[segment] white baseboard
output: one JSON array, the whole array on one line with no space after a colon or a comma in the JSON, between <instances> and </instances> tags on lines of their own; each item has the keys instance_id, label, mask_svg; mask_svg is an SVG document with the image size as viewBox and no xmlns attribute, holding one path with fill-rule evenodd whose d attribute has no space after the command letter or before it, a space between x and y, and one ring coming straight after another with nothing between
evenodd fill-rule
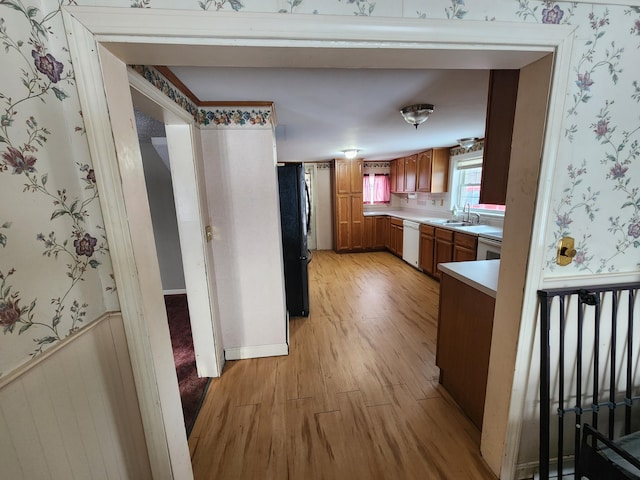
<instances>
[{"instance_id":1,"label":"white baseboard","mask_svg":"<svg viewBox=\"0 0 640 480\"><path fill-rule=\"evenodd\" d=\"M186 289L171 289L169 290L163 290L163 295L172 295L185 294L187 293Z\"/></svg>"},{"instance_id":2,"label":"white baseboard","mask_svg":"<svg viewBox=\"0 0 640 480\"><path fill-rule=\"evenodd\" d=\"M229 348L225 348L225 360L235 360L266 357L288 355L289 351L289 348L287 344L275 344L273 345L266 345L243 347Z\"/></svg>"}]
</instances>

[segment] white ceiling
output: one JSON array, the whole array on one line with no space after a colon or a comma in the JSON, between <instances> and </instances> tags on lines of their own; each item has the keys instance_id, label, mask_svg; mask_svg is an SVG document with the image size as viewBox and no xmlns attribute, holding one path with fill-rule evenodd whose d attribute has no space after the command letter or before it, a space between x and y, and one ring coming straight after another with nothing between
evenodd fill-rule
<instances>
[{"instance_id":1,"label":"white ceiling","mask_svg":"<svg viewBox=\"0 0 640 480\"><path fill-rule=\"evenodd\" d=\"M172 66L170 70L202 101L274 101L277 119L276 138L278 161L320 161L340 157L342 149L357 148L361 150L360 156L368 160L387 160L433 147L454 145L459 137L484 137L487 92L489 71L485 69L466 70L399 68L370 68L210 67ZM430 103L435 105L435 111L427 121L416 129L404 121L399 111L402 107L417 103Z\"/></svg>"}]
</instances>

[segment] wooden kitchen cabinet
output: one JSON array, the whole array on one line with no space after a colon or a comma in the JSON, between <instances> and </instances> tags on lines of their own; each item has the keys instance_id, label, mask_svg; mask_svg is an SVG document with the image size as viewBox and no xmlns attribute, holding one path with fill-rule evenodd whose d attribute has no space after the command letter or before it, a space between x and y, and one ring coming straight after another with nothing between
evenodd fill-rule
<instances>
[{"instance_id":1,"label":"wooden kitchen cabinet","mask_svg":"<svg viewBox=\"0 0 640 480\"><path fill-rule=\"evenodd\" d=\"M449 164L450 158L450 148L434 148L417 154L417 160L416 191L420 192L443 193L448 191Z\"/></svg>"},{"instance_id":2,"label":"wooden kitchen cabinet","mask_svg":"<svg viewBox=\"0 0 640 480\"><path fill-rule=\"evenodd\" d=\"M519 70L492 70L490 74L484 144L483 151L483 165L480 195L480 204L497 204L504 205L506 201L506 192L510 160L511 146L519 77Z\"/></svg>"},{"instance_id":3,"label":"wooden kitchen cabinet","mask_svg":"<svg viewBox=\"0 0 640 480\"><path fill-rule=\"evenodd\" d=\"M434 275L434 259L435 237L435 227L422 224L420 227L420 240L419 263L419 267L426 273L430 275Z\"/></svg>"},{"instance_id":4,"label":"wooden kitchen cabinet","mask_svg":"<svg viewBox=\"0 0 640 480\"><path fill-rule=\"evenodd\" d=\"M416 190L417 159L418 155L416 154L404 158L404 167L405 183L404 181L405 192L415 192Z\"/></svg>"},{"instance_id":5,"label":"wooden kitchen cabinet","mask_svg":"<svg viewBox=\"0 0 640 480\"><path fill-rule=\"evenodd\" d=\"M388 235L389 223L387 216L364 216L364 226L363 249L366 250L381 250L386 248Z\"/></svg>"},{"instance_id":6,"label":"wooden kitchen cabinet","mask_svg":"<svg viewBox=\"0 0 640 480\"><path fill-rule=\"evenodd\" d=\"M405 183L405 163L404 158L396 159L396 193L402 193L406 192Z\"/></svg>"},{"instance_id":7,"label":"wooden kitchen cabinet","mask_svg":"<svg viewBox=\"0 0 640 480\"><path fill-rule=\"evenodd\" d=\"M477 240L477 236L454 231L453 261L471 261L476 260Z\"/></svg>"},{"instance_id":8,"label":"wooden kitchen cabinet","mask_svg":"<svg viewBox=\"0 0 640 480\"><path fill-rule=\"evenodd\" d=\"M445 263L453 261L453 231L448 229L440 228L435 227L435 234L434 257L434 276L441 279L441 273L437 268L438 263Z\"/></svg>"},{"instance_id":9,"label":"wooden kitchen cabinet","mask_svg":"<svg viewBox=\"0 0 640 480\"><path fill-rule=\"evenodd\" d=\"M390 173L389 177L390 185L390 192L393 193L397 193L397 160L391 160L390 163Z\"/></svg>"},{"instance_id":10,"label":"wooden kitchen cabinet","mask_svg":"<svg viewBox=\"0 0 640 480\"><path fill-rule=\"evenodd\" d=\"M365 248L365 225L363 211L363 197L362 193L363 175L363 159L353 160L345 160L335 159L333 168L332 188L334 192L334 248L336 252L360 251Z\"/></svg>"},{"instance_id":11,"label":"wooden kitchen cabinet","mask_svg":"<svg viewBox=\"0 0 640 480\"><path fill-rule=\"evenodd\" d=\"M440 382L478 428L482 428L492 333L495 299L488 295L445 273L441 278L436 363L440 370Z\"/></svg>"},{"instance_id":12,"label":"wooden kitchen cabinet","mask_svg":"<svg viewBox=\"0 0 640 480\"><path fill-rule=\"evenodd\" d=\"M392 217L389 222L389 242L388 247L390 251L396 255L401 257L403 252L403 220L398 218Z\"/></svg>"}]
</instances>

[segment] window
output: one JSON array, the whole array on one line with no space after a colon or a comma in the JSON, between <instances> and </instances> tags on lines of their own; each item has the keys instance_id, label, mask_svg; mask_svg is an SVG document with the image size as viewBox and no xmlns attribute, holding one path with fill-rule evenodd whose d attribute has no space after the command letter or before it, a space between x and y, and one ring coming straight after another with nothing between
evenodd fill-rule
<instances>
[{"instance_id":1,"label":"window","mask_svg":"<svg viewBox=\"0 0 640 480\"><path fill-rule=\"evenodd\" d=\"M452 209L455 205L460 212L468 202L472 210L487 213L494 213L500 215L504 214L505 209L504 205L479 204L479 200L482 174L482 157L477 157L458 160L455 167L452 194Z\"/></svg>"},{"instance_id":2,"label":"window","mask_svg":"<svg viewBox=\"0 0 640 480\"><path fill-rule=\"evenodd\" d=\"M385 174L366 174L363 178L363 202L366 204L375 204L390 203L390 185L389 176Z\"/></svg>"}]
</instances>

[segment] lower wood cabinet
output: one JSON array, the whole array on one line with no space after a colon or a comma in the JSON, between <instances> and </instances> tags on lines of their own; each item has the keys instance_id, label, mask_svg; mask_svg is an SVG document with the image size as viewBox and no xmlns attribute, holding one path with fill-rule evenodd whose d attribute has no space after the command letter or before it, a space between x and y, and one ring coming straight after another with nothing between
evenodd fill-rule
<instances>
[{"instance_id":1,"label":"lower wood cabinet","mask_svg":"<svg viewBox=\"0 0 640 480\"><path fill-rule=\"evenodd\" d=\"M440 370L440 382L476 426L482 428L492 333L495 299L447 274L443 274L441 280L436 363Z\"/></svg>"},{"instance_id":2,"label":"lower wood cabinet","mask_svg":"<svg viewBox=\"0 0 640 480\"><path fill-rule=\"evenodd\" d=\"M453 261L472 261L476 260L477 254L476 252L477 248L477 236L465 234L460 232L454 232Z\"/></svg>"},{"instance_id":3,"label":"lower wood cabinet","mask_svg":"<svg viewBox=\"0 0 640 480\"><path fill-rule=\"evenodd\" d=\"M430 275L434 275L434 259L435 237L435 227L422 224L420 227L420 242L419 263L419 267L426 273Z\"/></svg>"},{"instance_id":4,"label":"lower wood cabinet","mask_svg":"<svg viewBox=\"0 0 640 480\"><path fill-rule=\"evenodd\" d=\"M364 229L363 202L362 194L340 194L336 195L335 248L337 252L345 251L362 250L364 247Z\"/></svg>"},{"instance_id":5,"label":"lower wood cabinet","mask_svg":"<svg viewBox=\"0 0 640 480\"><path fill-rule=\"evenodd\" d=\"M434 276L441 279L441 274L437 269L437 265L440 263L447 263L453 261L453 231L448 229L436 228L435 231L434 260Z\"/></svg>"},{"instance_id":6,"label":"lower wood cabinet","mask_svg":"<svg viewBox=\"0 0 640 480\"><path fill-rule=\"evenodd\" d=\"M387 247L389 231L389 221L387 216L364 216L364 235L363 246L364 250L381 250Z\"/></svg>"},{"instance_id":7,"label":"lower wood cabinet","mask_svg":"<svg viewBox=\"0 0 640 480\"><path fill-rule=\"evenodd\" d=\"M476 260L477 236L463 233L444 228L435 227L423 224L420 228L420 250L419 265L422 271L440 280L441 275L437 268L438 263L446 263L454 261L469 261Z\"/></svg>"},{"instance_id":8,"label":"lower wood cabinet","mask_svg":"<svg viewBox=\"0 0 640 480\"><path fill-rule=\"evenodd\" d=\"M396 255L401 257L403 252L403 220L398 218L392 217L389 222L389 236L388 249Z\"/></svg>"}]
</instances>

